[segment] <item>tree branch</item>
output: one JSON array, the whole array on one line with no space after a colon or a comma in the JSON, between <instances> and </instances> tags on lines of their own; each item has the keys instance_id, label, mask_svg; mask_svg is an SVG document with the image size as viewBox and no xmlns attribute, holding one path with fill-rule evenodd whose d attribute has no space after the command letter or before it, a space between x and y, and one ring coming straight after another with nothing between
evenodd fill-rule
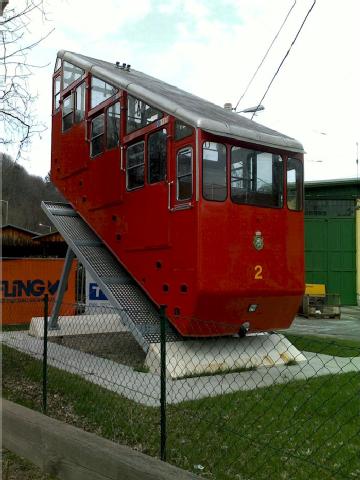
<instances>
[{"instance_id":1,"label":"tree branch","mask_svg":"<svg viewBox=\"0 0 360 480\"><path fill-rule=\"evenodd\" d=\"M0 113L2 131L6 137L0 139L1 145L15 145L18 151L17 158L21 156L25 146L30 144L32 136L45 130L44 125L39 124L34 113L33 106L37 96L29 89L28 80L33 73L35 68L43 68L48 65L38 65L28 62L28 56L30 52L49 37L54 30L54 28L34 36L29 26L34 22L34 16L41 15L42 21L47 20L46 13L43 7L43 0L26 0L20 4L13 0L14 8L3 11L3 18L0 22L0 44L1 48L0 59L4 67L0 76L0 98L1 102Z\"/></svg>"}]
</instances>

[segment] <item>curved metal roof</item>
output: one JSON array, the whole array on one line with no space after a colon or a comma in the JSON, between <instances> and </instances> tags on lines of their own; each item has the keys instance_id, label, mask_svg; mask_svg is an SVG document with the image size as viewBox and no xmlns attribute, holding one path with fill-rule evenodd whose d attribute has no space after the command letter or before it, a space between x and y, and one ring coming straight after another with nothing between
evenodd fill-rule
<instances>
[{"instance_id":1,"label":"curved metal roof","mask_svg":"<svg viewBox=\"0 0 360 480\"><path fill-rule=\"evenodd\" d=\"M303 146L296 140L223 108L192 94L186 92L174 86L138 71L132 69L128 71L118 68L115 64L67 51L62 50L58 52L58 57L63 59L124 90L151 105L178 118L188 124L214 134L271 147L284 149L296 152L303 152Z\"/></svg>"}]
</instances>

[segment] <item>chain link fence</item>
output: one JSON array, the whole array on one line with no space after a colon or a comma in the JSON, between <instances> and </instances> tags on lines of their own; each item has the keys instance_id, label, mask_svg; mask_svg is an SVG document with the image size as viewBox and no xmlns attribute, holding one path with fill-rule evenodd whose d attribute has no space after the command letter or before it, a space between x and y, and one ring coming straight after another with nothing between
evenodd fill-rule
<instances>
[{"instance_id":1,"label":"chain link fence","mask_svg":"<svg viewBox=\"0 0 360 480\"><path fill-rule=\"evenodd\" d=\"M147 353L140 347L127 327L125 310L79 304L63 306L58 322L43 322L54 306L41 300L43 313L19 330L8 327L2 332L3 354L3 392L6 397L34 408L43 409L48 414L165 460L207 478L218 479L325 479L360 478L360 342L317 337L289 335L285 332L249 334L245 337L207 338L187 338L180 342L164 342L167 324L166 311L161 314L162 335L159 343L151 344ZM194 323L197 331L201 330L204 336L213 329L212 323L183 317L181 321Z\"/></svg>"}]
</instances>

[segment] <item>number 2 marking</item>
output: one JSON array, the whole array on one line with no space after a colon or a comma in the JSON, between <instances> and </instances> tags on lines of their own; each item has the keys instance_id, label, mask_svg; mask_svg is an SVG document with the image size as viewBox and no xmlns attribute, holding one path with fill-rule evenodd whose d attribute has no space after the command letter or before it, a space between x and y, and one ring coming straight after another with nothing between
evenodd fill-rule
<instances>
[{"instance_id":1,"label":"number 2 marking","mask_svg":"<svg viewBox=\"0 0 360 480\"><path fill-rule=\"evenodd\" d=\"M263 269L261 265L257 265L254 267L255 271L255 275L254 277L256 280L263 279L262 272Z\"/></svg>"}]
</instances>

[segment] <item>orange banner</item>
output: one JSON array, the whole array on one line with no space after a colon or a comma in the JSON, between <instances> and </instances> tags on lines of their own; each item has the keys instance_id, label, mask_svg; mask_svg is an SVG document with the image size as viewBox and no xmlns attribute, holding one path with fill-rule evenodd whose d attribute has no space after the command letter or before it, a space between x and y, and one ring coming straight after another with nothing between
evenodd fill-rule
<instances>
[{"instance_id":1,"label":"orange banner","mask_svg":"<svg viewBox=\"0 0 360 480\"><path fill-rule=\"evenodd\" d=\"M2 259L2 275L0 293L2 312L2 325L30 323L32 317L43 316L44 310L43 298L46 292L49 296L50 311L58 289L65 259L35 258L24 258L20 259ZM75 261L70 272L67 289L64 295L63 304L60 314L65 315L71 315L74 311L73 305L76 300L76 276L77 262Z\"/></svg>"}]
</instances>

